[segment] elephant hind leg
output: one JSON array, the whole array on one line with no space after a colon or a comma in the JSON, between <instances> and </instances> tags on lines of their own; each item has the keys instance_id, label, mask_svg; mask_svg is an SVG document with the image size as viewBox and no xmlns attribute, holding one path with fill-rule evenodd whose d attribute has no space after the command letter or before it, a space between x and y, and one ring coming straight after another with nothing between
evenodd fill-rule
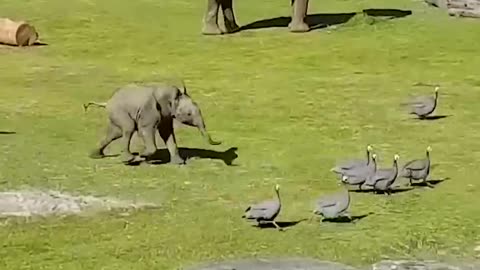
<instances>
[{"instance_id":1,"label":"elephant hind leg","mask_svg":"<svg viewBox=\"0 0 480 270\"><path fill-rule=\"evenodd\" d=\"M103 152L106 147L112 142L122 137L122 130L111 121L109 121L107 129L107 133L105 137L100 143L98 147L90 153L89 157L96 159L105 157Z\"/></svg>"},{"instance_id":2,"label":"elephant hind leg","mask_svg":"<svg viewBox=\"0 0 480 270\"><path fill-rule=\"evenodd\" d=\"M233 1L231 0L221 0L221 6L224 18L224 22L227 33L231 33L236 32L239 28L239 27L235 19L234 11L233 6Z\"/></svg>"},{"instance_id":3,"label":"elephant hind leg","mask_svg":"<svg viewBox=\"0 0 480 270\"><path fill-rule=\"evenodd\" d=\"M289 25L288 26L291 32L305 32L309 31L309 27L305 22L305 18L307 15L308 6L309 0L293 0L291 1L292 5L292 19Z\"/></svg>"},{"instance_id":4,"label":"elephant hind leg","mask_svg":"<svg viewBox=\"0 0 480 270\"><path fill-rule=\"evenodd\" d=\"M130 148L130 143L133 135L136 130L136 122L129 116L127 112L121 111L117 111L111 115L110 120L116 126L120 127L123 147L122 152L122 158L121 158L124 163L128 163L132 162L136 157L131 153Z\"/></svg>"},{"instance_id":5,"label":"elephant hind leg","mask_svg":"<svg viewBox=\"0 0 480 270\"><path fill-rule=\"evenodd\" d=\"M217 35L222 34L222 33L218 25L218 14L220 6L218 0L207 0L207 9L204 16L203 20L203 24L202 33L205 35Z\"/></svg>"}]
</instances>

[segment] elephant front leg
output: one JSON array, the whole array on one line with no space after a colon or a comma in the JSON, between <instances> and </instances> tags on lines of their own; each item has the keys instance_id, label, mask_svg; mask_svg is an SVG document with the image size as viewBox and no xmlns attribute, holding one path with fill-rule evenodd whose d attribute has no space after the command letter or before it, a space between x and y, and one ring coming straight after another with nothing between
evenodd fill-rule
<instances>
[{"instance_id":1,"label":"elephant front leg","mask_svg":"<svg viewBox=\"0 0 480 270\"><path fill-rule=\"evenodd\" d=\"M217 35L222 34L222 33L218 25L218 14L220 5L219 4L218 0L207 0L207 9L204 16L203 21L203 23L202 34L209 35Z\"/></svg>"},{"instance_id":2,"label":"elephant front leg","mask_svg":"<svg viewBox=\"0 0 480 270\"><path fill-rule=\"evenodd\" d=\"M224 22L227 33L231 33L236 32L239 28L238 24L236 23L233 6L233 1L231 0L221 0L221 6L224 17Z\"/></svg>"},{"instance_id":3,"label":"elephant front leg","mask_svg":"<svg viewBox=\"0 0 480 270\"><path fill-rule=\"evenodd\" d=\"M165 143L168 150L170 154L170 163L173 164L183 164L185 163L184 159L180 156L176 141L174 134L173 125L173 119L168 119L170 120L162 120L161 124L159 126L159 132L161 137Z\"/></svg>"},{"instance_id":4,"label":"elephant front leg","mask_svg":"<svg viewBox=\"0 0 480 270\"><path fill-rule=\"evenodd\" d=\"M309 26L305 23L305 19L307 14L309 0L293 0L291 1L292 7L292 19L289 25L288 26L291 32L305 32L309 31Z\"/></svg>"}]
</instances>

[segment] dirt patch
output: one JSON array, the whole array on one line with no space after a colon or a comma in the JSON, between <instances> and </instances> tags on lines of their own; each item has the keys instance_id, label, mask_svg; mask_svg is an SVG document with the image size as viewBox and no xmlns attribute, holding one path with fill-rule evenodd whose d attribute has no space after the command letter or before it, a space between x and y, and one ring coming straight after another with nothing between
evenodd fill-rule
<instances>
[{"instance_id":1,"label":"dirt patch","mask_svg":"<svg viewBox=\"0 0 480 270\"><path fill-rule=\"evenodd\" d=\"M62 216L103 211L109 211L115 209L136 209L148 207L155 207L156 205L147 203L119 200L111 198L103 198L91 196L76 196L66 193L55 191L23 190L16 191L0 192L0 217L20 217L43 216L58 215Z\"/></svg>"}]
</instances>

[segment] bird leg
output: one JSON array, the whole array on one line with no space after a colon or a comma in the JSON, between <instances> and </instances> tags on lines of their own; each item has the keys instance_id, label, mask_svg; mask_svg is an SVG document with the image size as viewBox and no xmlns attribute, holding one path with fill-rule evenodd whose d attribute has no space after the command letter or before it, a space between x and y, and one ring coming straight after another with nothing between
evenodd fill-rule
<instances>
[{"instance_id":1,"label":"bird leg","mask_svg":"<svg viewBox=\"0 0 480 270\"><path fill-rule=\"evenodd\" d=\"M315 215L312 215L309 220L309 222L313 222L312 221L315 217Z\"/></svg>"},{"instance_id":2,"label":"bird leg","mask_svg":"<svg viewBox=\"0 0 480 270\"><path fill-rule=\"evenodd\" d=\"M351 223L353 220L352 215L351 217L350 213L346 212L341 216L348 218Z\"/></svg>"},{"instance_id":3,"label":"bird leg","mask_svg":"<svg viewBox=\"0 0 480 270\"><path fill-rule=\"evenodd\" d=\"M282 229L275 221L272 221L272 223L279 231L283 231L283 227Z\"/></svg>"},{"instance_id":4,"label":"bird leg","mask_svg":"<svg viewBox=\"0 0 480 270\"><path fill-rule=\"evenodd\" d=\"M423 182L430 188L434 188L434 186L427 181L425 177L423 180Z\"/></svg>"}]
</instances>

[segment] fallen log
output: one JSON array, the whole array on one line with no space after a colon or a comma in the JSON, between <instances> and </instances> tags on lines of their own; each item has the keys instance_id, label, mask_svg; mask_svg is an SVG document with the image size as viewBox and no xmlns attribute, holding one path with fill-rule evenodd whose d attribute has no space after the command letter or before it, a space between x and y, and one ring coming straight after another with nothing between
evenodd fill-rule
<instances>
[{"instance_id":1,"label":"fallen log","mask_svg":"<svg viewBox=\"0 0 480 270\"><path fill-rule=\"evenodd\" d=\"M16 46L30 46L34 44L38 39L38 34L36 30L33 26L29 24L24 21L14 21L7 18L0 18L0 43Z\"/></svg>"}]
</instances>

